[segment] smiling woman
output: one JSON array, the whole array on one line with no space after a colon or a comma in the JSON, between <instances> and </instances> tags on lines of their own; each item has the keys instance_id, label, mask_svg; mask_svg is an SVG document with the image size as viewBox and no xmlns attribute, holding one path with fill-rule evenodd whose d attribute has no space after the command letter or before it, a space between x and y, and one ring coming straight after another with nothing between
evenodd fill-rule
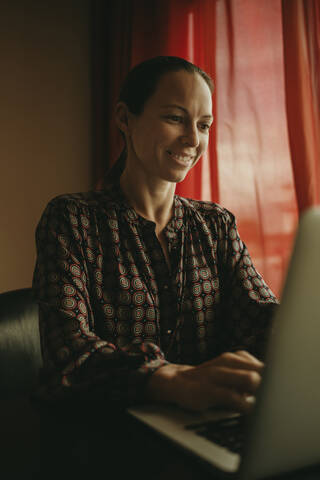
<instances>
[{"instance_id":1,"label":"smiling woman","mask_svg":"<svg viewBox=\"0 0 320 480\"><path fill-rule=\"evenodd\" d=\"M115 409L139 402L168 402L196 410L219 406L245 411L251 408L251 399L259 385L264 351L272 316L277 300L254 267L246 247L239 236L233 214L215 203L186 199L175 194L176 184L185 178L207 149L212 117L212 82L206 73L184 59L173 57L157 57L136 66L128 75L121 91L115 114L115 121L124 138L126 147L110 173L109 182L102 190L56 197L48 205L37 228L37 261L34 276L34 288L39 304L41 336L44 365L41 385L37 393L40 398L53 401L68 399L77 404L81 395L97 395Z\"/></svg>"},{"instance_id":2,"label":"smiling woman","mask_svg":"<svg viewBox=\"0 0 320 480\"><path fill-rule=\"evenodd\" d=\"M148 188L154 199L158 188L162 190L162 195L166 195L168 190L174 194L175 183L183 180L191 168L198 162L208 145L208 123L205 123L205 119L211 118L212 102L210 89L204 79L198 74L194 74L184 71L165 73L161 79L155 92L145 105L143 111L140 115L132 114L124 102L119 102L117 106L117 122L118 126L125 136L127 149L126 167L121 178L121 185L124 190L128 189L127 182L132 176L132 172L136 171L136 181L135 186L138 192Z\"/></svg>"}]
</instances>

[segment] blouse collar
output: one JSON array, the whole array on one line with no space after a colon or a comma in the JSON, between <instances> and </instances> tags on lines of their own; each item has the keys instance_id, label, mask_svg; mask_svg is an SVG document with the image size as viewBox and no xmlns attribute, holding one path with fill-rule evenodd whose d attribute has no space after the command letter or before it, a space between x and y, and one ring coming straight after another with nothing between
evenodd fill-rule
<instances>
[{"instance_id":1,"label":"blouse collar","mask_svg":"<svg viewBox=\"0 0 320 480\"><path fill-rule=\"evenodd\" d=\"M152 227L156 224L151 221L146 219L137 213L133 207L129 203L121 188L119 179L118 181L112 184L107 187L108 193L117 206L120 210L123 217L128 223L136 225L140 224L140 225L148 227ZM166 226L166 230L169 234L173 234L180 230L184 228L184 208L183 203L178 195L174 195L174 212L173 216Z\"/></svg>"}]
</instances>

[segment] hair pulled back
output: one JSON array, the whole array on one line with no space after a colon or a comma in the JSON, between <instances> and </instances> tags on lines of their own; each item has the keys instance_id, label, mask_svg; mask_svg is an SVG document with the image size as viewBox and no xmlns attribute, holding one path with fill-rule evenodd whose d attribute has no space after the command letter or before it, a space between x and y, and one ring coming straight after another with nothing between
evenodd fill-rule
<instances>
[{"instance_id":1,"label":"hair pulled back","mask_svg":"<svg viewBox=\"0 0 320 480\"><path fill-rule=\"evenodd\" d=\"M118 99L118 102L124 102L132 114L139 115L143 112L146 102L155 92L160 78L165 74L171 72L175 72L183 70L192 74L197 73L205 80L211 92L214 90L213 82L209 75L197 66L190 62L182 58L173 56L157 56L142 62L131 69L127 75L122 85ZM107 183L111 183L120 177L125 167L127 151L125 146L116 162L107 174Z\"/></svg>"}]
</instances>

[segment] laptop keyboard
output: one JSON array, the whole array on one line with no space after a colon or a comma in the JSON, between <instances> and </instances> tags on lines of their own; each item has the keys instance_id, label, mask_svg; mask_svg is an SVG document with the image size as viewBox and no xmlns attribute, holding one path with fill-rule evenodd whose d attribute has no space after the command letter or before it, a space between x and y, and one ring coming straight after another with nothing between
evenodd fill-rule
<instances>
[{"instance_id":1,"label":"laptop keyboard","mask_svg":"<svg viewBox=\"0 0 320 480\"><path fill-rule=\"evenodd\" d=\"M197 434L206 438L207 439L224 447L235 453L242 453L242 449L244 444L245 430L245 426L246 416L237 416L235 417L222 419L214 421L209 421L204 423L188 425L185 428L189 430L194 430Z\"/></svg>"}]
</instances>

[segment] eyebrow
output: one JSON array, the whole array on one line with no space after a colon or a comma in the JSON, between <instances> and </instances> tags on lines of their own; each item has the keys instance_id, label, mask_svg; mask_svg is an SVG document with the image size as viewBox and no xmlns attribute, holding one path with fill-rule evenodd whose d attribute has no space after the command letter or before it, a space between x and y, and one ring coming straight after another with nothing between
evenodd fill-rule
<instances>
[{"instance_id":1,"label":"eyebrow","mask_svg":"<svg viewBox=\"0 0 320 480\"><path fill-rule=\"evenodd\" d=\"M183 111L188 114L189 113L187 109L179 105L175 104L167 104L169 105L164 105L160 108L165 108L172 107L177 108ZM213 116L211 115L204 115L200 117L203 118L213 119Z\"/></svg>"}]
</instances>

